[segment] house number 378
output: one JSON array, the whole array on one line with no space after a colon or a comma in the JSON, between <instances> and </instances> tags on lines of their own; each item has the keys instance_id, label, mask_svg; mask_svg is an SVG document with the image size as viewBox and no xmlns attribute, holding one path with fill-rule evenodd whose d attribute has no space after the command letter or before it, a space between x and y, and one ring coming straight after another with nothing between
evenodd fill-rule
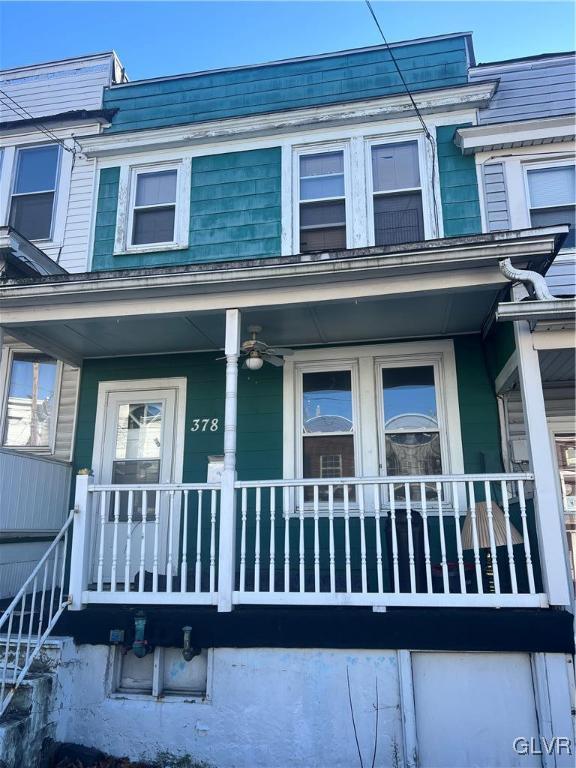
<instances>
[{"instance_id":1,"label":"house number 378","mask_svg":"<svg viewBox=\"0 0 576 768\"><path fill-rule=\"evenodd\" d=\"M192 425L190 429L191 432L202 431L202 432L209 431L214 432L218 431L219 425L219 418L196 418L192 420Z\"/></svg>"}]
</instances>

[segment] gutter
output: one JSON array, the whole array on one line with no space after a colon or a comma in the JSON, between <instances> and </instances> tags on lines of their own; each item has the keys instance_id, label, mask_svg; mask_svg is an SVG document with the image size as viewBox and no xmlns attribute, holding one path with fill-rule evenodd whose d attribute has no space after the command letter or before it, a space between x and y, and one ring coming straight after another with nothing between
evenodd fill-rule
<instances>
[{"instance_id":1,"label":"gutter","mask_svg":"<svg viewBox=\"0 0 576 768\"><path fill-rule=\"evenodd\" d=\"M541 321L567 321L576 322L576 298L554 298L550 299L514 302L499 302L496 312L496 320L500 322L525 320L534 322Z\"/></svg>"},{"instance_id":2,"label":"gutter","mask_svg":"<svg viewBox=\"0 0 576 768\"><path fill-rule=\"evenodd\" d=\"M62 122L91 121L96 121L103 125L111 123L113 117L119 109L113 109L83 110L76 110L24 119L0 122L0 131L8 131L30 126L34 126L40 123L44 124Z\"/></svg>"}]
</instances>

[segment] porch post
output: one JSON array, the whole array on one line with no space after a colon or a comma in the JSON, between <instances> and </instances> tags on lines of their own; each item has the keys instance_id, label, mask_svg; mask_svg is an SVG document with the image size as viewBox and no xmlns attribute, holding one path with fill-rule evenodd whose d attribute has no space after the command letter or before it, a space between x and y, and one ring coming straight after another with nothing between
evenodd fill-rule
<instances>
[{"instance_id":1,"label":"porch post","mask_svg":"<svg viewBox=\"0 0 576 768\"><path fill-rule=\"evenodd\" d=\"M70 610L82 610L85 606L82 600L82 593L87 589L90 564L90 527L92 494L88 490L93 481L92 475L80 474L76 476L73 530L69 582L69 595L71 599Z\"/></svg>"},{"instance_id":2,"label":"porch post","mask_svg":"<svg viewBox=\"0 0 576 768\"><path fill-rule=\"evenodd\" d=\"M543 581L551 605L569 605L571 600L565 548L564 531L561 516L562 503L558 493L552 449L549 437L538 352L533 347L531 330L527 321L516 321L514 327L523 410L527 434L531 467L535 477L534 499Z\"/></svg>"},{"instance_id":3,"label":"porch post","mask_svg":"<svg viewBox=\"0 0 576 768\"><path fill-rule=\"evenodd\" d=\"M218 611L231 611L235 577L235 498L236 462L237 408L238 363L240 348L240 312L236 308L226 311L226 331L225 344L226 366L225 418L224 433L224 467L221 486L218 575Z\"/></svg>"}]
</instances>

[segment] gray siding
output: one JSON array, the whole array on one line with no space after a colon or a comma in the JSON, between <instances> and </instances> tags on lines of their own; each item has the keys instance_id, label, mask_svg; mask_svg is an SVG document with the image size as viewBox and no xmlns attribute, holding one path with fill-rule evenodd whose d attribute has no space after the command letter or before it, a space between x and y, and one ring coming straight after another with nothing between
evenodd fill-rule
<instances>
[{"instance_id":1,"label":"gray siding","mask_svg":"<svg viewBox=\"0 0 576 768\"><path fill-rule=\"evenodd\" d=\"M576 257L572 254L559 254L549 269L546 275L546 281L552 293L556 296L572 296L576 295Z\"/></svg>"},{"instance_id":2,"label":"gray siding","mask_svg":"<svg viewBox=\"0 0 576 768\"><path fill-rule=\"evenodd\" d=\"M573 114L576 107L576 79L575 56L570 54L492 65L481 65L470 70L469 75L470 81L499 79L499 87L488 108L479 111L479 123L494 123L559 116Z\"/></svg>"},{"instance_id":3,"label":"gray siding","mask_svg":"<svg viewBox=\"0 0 576 768\"><path fill-rule=\"evenodd\" d=\"M503 163L492 163L483 165L483 180L485 203L486 222L488 231L507 230L511 228L507 193Z\"/></svg>"}]
</instances>

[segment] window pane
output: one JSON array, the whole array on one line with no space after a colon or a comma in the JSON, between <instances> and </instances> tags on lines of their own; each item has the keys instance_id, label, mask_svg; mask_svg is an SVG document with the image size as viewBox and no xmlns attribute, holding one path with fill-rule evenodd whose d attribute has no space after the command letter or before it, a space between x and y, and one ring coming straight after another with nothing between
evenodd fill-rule
<instances>
[{"instance_id":1,"label":"window pane","mask_svg":"<svg viewBox=\"0 0 576 768\"><path fill-rule=\"evenodd\" d=\"M326 372L308 373L303 373L303 425L304 431L310 433L347 432L351 431L353 426L351 380L351 371L327 371Z\"/></svg>"},{"instance_id":2,"label":"window pane","mask_svg":"<svg viewBox=\"0 0 576 768\"><path fill-rule=\"evenodd\" d=\"M335 152L300 157L300 196L301 200L335 197L343 197L345 193L343 169L343 152Z\"/></svg>"},{"instance_id":3,"label":"window pane","mask_svg":"<svg viewBox=\"0 0 576 768\"><path fill-rule=\"evenodd\" d=\"M424 229L421 192L414 192L395 195L388 195L374 198L375 245L392 245L419 241L424 239Z\"/></svg>"},{"instance_id":4,"label":"window pane","mask_svg":"<svg viewBox=\"0 0 576 768\"><path fill-rule=\"evenodd\" d=\"M162 417L163 407L161 403L147 403L143 404L123 404L118 407L118 419L115 448L115 459L159 459L160 455L162 431Z\"/></svg>"},{"instance_id":5,"label":"window pane","mask_svg":"<svg viewBox=\"0 0 576 768\"><path fill-rule=\"evenodd\" d=\"M303 441L303 478L325 478L354 477L355 473L354 458L354 443L352 435L339 435L326 437L305 437Z\"/></svg>"},{"instance_id":6,"label":"window pane","mask_svg":"<svg viewBox=\"0 0 576 768\"><path fill-rule=\"evenodd\" d=\"M136 206L146 206L162 204L170 204L175 203L176 197L176 192L177 170L172 170L137 174L137 179L136 202Z\"/></svg>"},{"instance_id":7,"label":"window pane","mask_svg":"<svg viewBox=\"0 0 576 768\"><path fill-rule=\"evenodd\" d=\"M330 228L313 230L301 230L300 249L300 253L306 253L318 251L340 250L346 248L346 232L345 227Z\"/></svg>"},{"instance_id":8,"label":"window pane","mask_svg":"<svg viewBox=\"0 0 576 768\"><path fill-rule=\"evenodd\" d=\"M14 355L11 370L4 438L4 445L15 447L49 447L52 418L54 411L54 398L56 379L56 361L44 356L34 356Z\"/></svg>"},{"instance_id":9,"label":"window pane","mask_svg":"<svg viewBox=\"0 0 576 768\"><path fill-rule=\"evenodd\" d=\"M301 200L317 199L343 197L345 193L344 186L344 177L339 175L300 180L300 196Z\"/></svg>"},{"instance_id":10,"label":"window pane","mask_svg":"<svg viewBox=\"0 0 576 768\"><path fill-rule=\"evenodd\" d=\"M399 434L389 434L385 435L386 457L386 469L388 475L429 475L442 473L440 446L440 437L438 432L423 433L425 432L411 433L407 432Z\"/></svg>"},{"instance_id":11,"label":"window pane","mask_svg":"<svg viewBox=\"0 0 576 768\"><path fill-rule=\"evenodd\" d=\"M564 166L545 169L540 169L528 171L528 181L530 193L530 204L532 208L550 207L556 205L573 205L575 201L576 166Z\"/></svg>"},{"instance_id":12,"label":"window pane","mask_svg":"<svg viewBox=\"0 0 576 768\"><path fill-rule=\"evenodd\" d=\"M531 222L532 226L537 227L552 226L558 224L570 224L571 228L563 245L564 248L576 246L576 208L573 206L543 210L531 210Z\"/></svg>"},{"instance_id":13,"label":"window pane","mask_svg":"<svg viewBox=\"0 0 576 768\"><path fill-rule=\"evenodd\" d=\"M304 204L300 206L300 224L301 228L314 227L329 225L338 225L345 226L346 222L345 205L344 201L340 202L318 203Z\"/></svg>"},{"instance_id":14,"label":"window pane","mask_svg":"<svg viewBox=\"0 0 576 768\"><path fill-rule=\"evenodd\" d=\"M160 459L154 460L113 460L112 475L112 484L143 484L158 483L160 479ZM133 497L132 518L134 522L142 520L143 492L135 491ZM126 522L128 518L128 507L129 493L120 491L119 498L119 522ZM155 516L156 491L148 491L146 495L146 520L153 520ZM109 520L114 522L116 499L115 495L111 494L109 504Z\"/></svg>"},{"instance_id":15,"label":"window pane","mask_svg":"<svg viewBox=\"0 0 576 768\"><path fill-rule=\"evenodd\" d=\"M16 177L14 189L14 193L25 193L51 191L55 189L59 150L58 145L44 146L19 150Z\"/></svg>"},{"instance_id":16,"label":"window pane","mask_svg":"<svg viewBox=\"0 0 576 768\"><path fill-rule=\"evenodd\" d=\"M343 151L336 151L338 152L321 153L314 155L304 155L300 157L300 174L301 178L310 176L314 176L330 174L343 174Z\"/></svg>"},{"instance_id":17,"label":"window pane","mask_svg":"<svg viewBox=\"0 0 576 768\"><path fill-rule=\"evenodd\" d=\"M48 239L51 234L52 217L54 197L54 193L35 194L27 196L12 196L10 216L10 225L29 240L42 239Z\"/></svg>"},{"instance_id":18,"label":"window pane","mask_svg":"<svg viewBox=\"0 0 576 768\"><path fill-rule=\"evenodd\" d=\"M416 142L410 142L372 147L373 188L375 192L380 191L419 187L420 181L418 155L418 147Z\"/></svg>"},{"instance_id":19,"label":"window pane","mask_svg":"<svg viewBox=\"0 0 576 768\"><path fill-rule=\"evenodd\" d=\"M433 366L416 366L403 368L383 368L382 373L383 395L385 430L435 429L438 425L436 399Z\"/></svg>"},{"instance_id":20,"label":"window pane","mask_svg":"<svg viewBox=\"0 0 576 768\"><path fill-rule=\"evenodd\" d=\"M175 210L174 207L162 209L134 210L133 241L133 245L165 242L172 242L174 238L174 230Z\"/></svg>"}]
</instances>

